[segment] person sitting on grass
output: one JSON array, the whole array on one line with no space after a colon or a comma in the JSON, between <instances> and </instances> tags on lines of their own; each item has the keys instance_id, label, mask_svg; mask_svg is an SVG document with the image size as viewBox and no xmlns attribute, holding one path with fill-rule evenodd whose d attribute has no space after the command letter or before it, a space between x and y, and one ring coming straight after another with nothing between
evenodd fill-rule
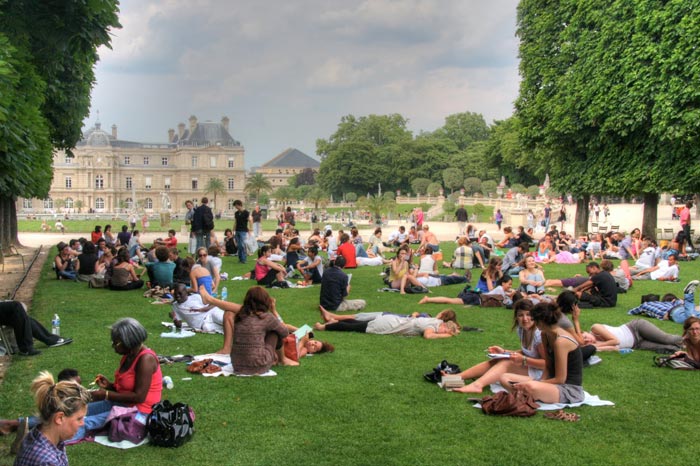
<instances>
[{"instance_id":1,"label":"person sitting on grass","mask_svg":"<svg viewBox=\"0 0 700 466\"><path fill-rule=\"evenodd\" d=\"M630 277L634 280L644 280L667 281L678 281L679 274L678 259L678 254L670 254L666 260L661 260L655 265L645 269L640 270Z\"/></svg>"},{"instance_id":2,"label":"person sitting on grass","mask_svg":"<svg viewBox=\"0 0 700 466\"><path fill-rule=\"evenodd\" d=\"M203 286L199 293L189 294L185 284L179 283L175 286L171 316L176 327L181 327L183 319L193 330L209 333L218 333L224 335L223 347L215 352L219 354L230 354L233 340L233 313L225 311L215 305L204 303L204 294L207 290ZM241 308L237 304L231 303L237 309Z\"/></svg>"},{"instance_id":3,"label":"person sitting on grass","mask_svg":"<svg viewBox=\"0 0 700 466\"><path fill-rule=\"evenodd\" d=\"M451 390L466 393L480 393L490 384L498 382L504 373L515 373L528 376L533 380L540 380L545 364L545 355L540 333L531 317L532 302L526 299L521 299L514 304L514 312L512 329L516 329L521 343L521 349L512 351L506 350L499 346L489 346L488 353L507 357L504 358L497 357L478 364L458 374L463 380L476 379L471 383L462 387Z\"/></svg>"},{"instance_id":4,"label":"person sitting on grass","mask_svg":"<svg viewBox=\"0 0 700 466\"><path fill-rule=\"evenodd\" d=\"M61 280L64 279L76 281L78 280L77 276L77 272L74 267L75 263L75 259L71 252L70 246L63 242L59 242L57 246L58 253L54 259L54 266L57 279Z\"/></svg>"},{"instance_id":5,"label":"person sitting on grass","mask_svg":"<svg viewBox=\"0 0 700 466\"><path fill-rule=\"evenodd\" d=\"M303 276L306 283L319 284L322 282L323 270L323 264L321 258L318 254L318 246L312 246L308 248L307 254L308 254L306 259L297 263L297 269Z\"/></svg>"},{"instance_id":6,"label":"person sitting on grass","mask_svg":"<svg viewBox=\"0 0 700 466\"><path fill-rule=\"evenodd\" d=\"M416 318L399 316L394 314L386 314L379 312L363 313L352 315L340 315L329 312L320 306L320 311L324 324L317 322L314 326L315 330L326 331L345 331L385 335L392 334L407 336L416 336L420 335L427 339L449 338L460 334L460 326L456 320L456 314L450 309L442 311L434 318L420 317Z\"/></svg>"},{"instance_id":7,"label":"person sitting on grass","mask_svg":"<svg viewBox=\"0 0 700 466\"><path fill-rule=\"evenodd\" d=\"M582 332L585 343L595 345L598 351L618 351L622 349L637 349L653 351L664 353L673 353L682 349L683 343L683 337L679 335L673 335L662 331L647 320L637 319L620 326L611 326L598 323L591 325L591 332Z\"/></svg>"},{"instance_id":8,"label":"person sitting on grass","mask_svg":"<svg viewBox=\"0 0 700 466\"><path fill-rule=\"evenodd\" d=\"M696 369L700 369L700 318L696 317L688 317L683 325L684 329L683 338L685 349L672 354L672 357L680 359Z\"/></svg>"},{"instance_id":9,"label":"person sitting on grass","mask_svg":"<svg viewBox=\"0 0 700 466\"><path fill-rule=\"evenodd\" d=\"M63 338L51 333L39 322L35 319L29 316L27 312L27 305L19 301L0 301L0 325L12 327L20 355L25 356L33 356L41 354L41 351L35 349L33 339L37 339L49 347L56 347L70 344L73 340L70 338Z\"/></svg>"},{"instance_id":10,"label":"person sitting on grass","mask_svg":"<svg viewBox=\"0 0 700 466\"><path fill-rule=\"evenodd\" d=\"M453 253L453 257L451 262L443 262L443 267L458 269L470 270L473 268L475 256L474 251L471 246L469 238L465 236L460 236L457 240L457 247ZM481 263L483 263L483 259L481 259Z\"/></svg>"},{"instance_id":11,"label":"person sitting on grass","mask_svg":"<svg viewBox=\"0 0 700 466\"><path fill-rule=\"evenodd\" d=\"M410 261L412 253L410 247L406 245L399 248L394 259L390 263L389 284L390 288L399 290L401 294L406 294L406 288L408 284L422 289L426 289L411 272L411 268Z\"/></svg>"},{"instance_id":12,"label":"person sitting on grass","mask_svg":"<svg viewBox=\"0 0 700 466\"><path fill-rule=\"evenodd\" d=\"M529 256L524 259L524 264L525 266L519 273L520 286L522 290L528 294L537 294L541 295L545 293L545 279L544 272L541 267L537 264L533 256Z\"/></svg>"},{"instance_id":13,"label":"person sitting on grass","mask_svg":"<svg viewBox=\"0 0 700 466\"><path fill-rule=\"evenodd\" d=\"M286 272L285 267L275 262L270 259L272 253L269 246L265 245L258 250L258 258L254 270L254 277L256 280L258 285L269 287L273 286L273 284L284 282L286 277Z\"/></svg>"},{"instance_id":14,"label":"person sitting on grass","mask_svg":"<svg viewBox=\"0 0 700 466\"><path fill-rule=\"evenodd\" d=\"M164 241L164 245L168 247L169 248L177 247L178 242L175 230L174 229L170 229L169 231L168 229L168 236Z\"/></svg>"},{"instance_id":15,"label":"person sitting on grass","mask_svg":"<svg viewBox=\"0 0 700 466\"><path fill-rule=\"evenodd\" d=\"M547 403L577 403L584 400L583 379L583 360L578 343L571 337L567 331L559 327L558 323L562 315L555 303L543 302L536 305L531 311L531 315L537 327L542 333L542 339L545 351L545 372L541 380L537 381L528 376L515 373L506 373L501 378L501 384L509 391L519 390L531 395L534 399Z\"/></svg>"},{"instance_id":16,"label":"person sitting on grass","mask_svg":"<svg viewBox=\"0 0 700 466\"><path fill-rule=\"evenodd\" d=\"M331 262L329 267L325 269L322 277L320 293L320 305L329 310L334 311L356 311L364 309L366 305L366 301L361 299L347 299L351 290L350 281L350 277L342 270L345 265L345 260L342 256L338 256Z\"/></svg>"},{"instance_id":17,"label":"person sitting on grass","mask_svg":"<svg viewBox=\"0 0 700 466\"><path fill-rule=\"evenodd\" d=\"M116 291L125 291L143 288L144 282L136 273L134 266L131 263L131 259L129 252L126 248L120 248L117 254L116 263L111 269L111 276L109 282L109 289Z\"/></svg>"},{"instance_id":18,"label":"person sitting on grass","mask_svg":"<svg viewBox=\"0 0 700 466\"><path fill-rule=\"evenodd\" d=\"M617 300L617 285L615 280L609 272L602 269L598 263L594 262L589 262L586 267L586 271L589 275L589 279L574 290L580 301L579 305L583 308L598 308L615 307Z\"/></svg>"},{"instance_id":19,"label":"person sitting on grass","mask_svg":"<svg viewBox=\"0 0 700 466\"><path fill-rule=\"evenodd\" d=\"M39 414L41 423L27 434L23 441L14 463L19 466L30 465L68 465L68 460L65 449L65 442L73 437L81 427L87 411L87 406L91 397L89 392L82 386L72 381L61 381L55 383L52 375L44 370L32 382L31 388Z\"/></svg>"},{"instance_id":20,"label":"person sitting on grass","mask_svg":"<svg viewBox=\"0 0 700 466\"><path fill-rule=\"evenodd\" d=\"M176 264L170 260L170 250L165 246L158 246L155 251L157 262L150 262L146 264L146 267L151 285L151 289L159 286L163 288L168 287L172 288L174 281L174 271L176 267Z\"/></svg>"},{"instance_id":21,"label":"person sitting on grass","mask_svg":"<svg viewBox=\"0 0 700 466\"><path fill-rule=\"evenodd\" d=\"M493 257L489 262L487 267L481 274L476 287L479 292L487 293L497 286L497 283L503 276L501 269L502 260L498 257Z\"/></svg>"}]
</instances>

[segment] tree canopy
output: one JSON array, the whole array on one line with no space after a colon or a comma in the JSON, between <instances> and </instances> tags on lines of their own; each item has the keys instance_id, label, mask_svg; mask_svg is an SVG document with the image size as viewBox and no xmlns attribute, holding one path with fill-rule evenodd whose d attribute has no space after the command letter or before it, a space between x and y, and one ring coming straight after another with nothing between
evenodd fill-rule
<instances>
[{"instance_id":1,"label":"tree canopy","mask_svg":"<svg viewBox=\"0 0 700 466\"><path fill-rule=\"evenodd\" d=\"M0 245L4 248L17 240L16 212L14 202L17 196L44 198L48 193L52 177L52 153L54 148L70 150L80 140L82 122L88 112L91 90L95 80L93 67L98 59L97 48L101 45L110 46L109 29L119 27L116 0L92 0L88 2L50 2L39 0L19 1L0 1L0 226Z\"/></svg>"}]
</instances>

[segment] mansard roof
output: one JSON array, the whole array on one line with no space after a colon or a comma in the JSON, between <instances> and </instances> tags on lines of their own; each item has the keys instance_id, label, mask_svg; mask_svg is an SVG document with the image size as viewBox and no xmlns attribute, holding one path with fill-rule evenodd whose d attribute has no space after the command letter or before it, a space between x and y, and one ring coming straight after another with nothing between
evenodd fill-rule
<instances>
[{"instance_id":1,"label":"mansard roof","mask_svg":"<svg viewBox=\"0 0 700 466\"><path fill-rule=\"evenodd\" d=\"M177 134L174 141L180 145L191 146L222 145L220 146L239 146L241 142L235 141L223 124L207 121L203 122L197 122L193 130L187 129L183 134L182 138L178 139Z\"/></svg>"},{"instance_id":2,"label":"mansard roof","mask_svg":"<svg viewBox=\"0 0 700 466\"><path fill-rule=\"evenodd\" d=\"M264 168L291 167L298 168L307 168L318 169L321 163L295 148L289 148L284 151L263 165Z\"/></svg>"}]
</instances>

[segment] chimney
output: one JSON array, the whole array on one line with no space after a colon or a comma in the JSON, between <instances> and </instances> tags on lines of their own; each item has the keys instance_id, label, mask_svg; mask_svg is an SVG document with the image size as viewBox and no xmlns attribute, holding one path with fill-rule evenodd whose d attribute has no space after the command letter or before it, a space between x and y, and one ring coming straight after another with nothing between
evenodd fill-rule
<instances>
[{"instance_id":1,"label":"chimney","mask_svg":"<svg viewBox=\"0 0 700 466\"><path fill-rule=\"evenodd\" d=\"M168 129L168 142L171 143L173 142L174 138L175 130L171 128L172 129Z\"/></svg>"},{"instance_id":2,"label":"chimney","mask_svg":"<svg viewBox=\"0 0 700 466\"><path fill-rule=\"evenodd\" d=\"M113 124L111 128L112 132L112 138L117 139L117 125L115 124Z\"/></svg>"},{"instance_id":3,"label":"chimney","mask_svg":"<svg viewBox=\"0 0 700 466\"><path fill-rule=\"evenodd\" d=\"M183 123L179 123L178 126L178 138L181 140L184 134L185 128L186 125Z\"/></svg>"},{"instance_id":4,"label":"chimney","mask_svg":"<svg viewBox=\"0 0 700 466\"><path fill-rule=\"evenodd\" d=\"M227 116L223 116L221 120L221 124L226 131L227 133L229 130L229 123L230 121L228 117Z\"/></svg>"},{"instance_id":5,"label":"chimney","mask_svg":"<svg viewBox=\"0 0 700 466\"><path fill-rule=\"evenodd\" d=\"M191 135L194 131L197 125L197 120L196 116L192 115L189 119L190 129L190 133Z\"/></svg>"}]
</instances>

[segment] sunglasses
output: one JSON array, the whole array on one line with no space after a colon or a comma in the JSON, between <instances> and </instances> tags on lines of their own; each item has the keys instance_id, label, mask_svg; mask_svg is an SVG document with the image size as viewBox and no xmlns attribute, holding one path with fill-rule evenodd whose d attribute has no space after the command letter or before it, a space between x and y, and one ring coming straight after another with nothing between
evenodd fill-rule
<instances>
[{"instance_id":1,"label":"sunglasses","mask_svg":"<svg viewBox=\"0 0 700 466\"><path fill-rule=\"evenodd\" d=\"M199 257L205 257L208 255L206 254L199 254L198 258Z\"/></svg>"}]
</instances>

